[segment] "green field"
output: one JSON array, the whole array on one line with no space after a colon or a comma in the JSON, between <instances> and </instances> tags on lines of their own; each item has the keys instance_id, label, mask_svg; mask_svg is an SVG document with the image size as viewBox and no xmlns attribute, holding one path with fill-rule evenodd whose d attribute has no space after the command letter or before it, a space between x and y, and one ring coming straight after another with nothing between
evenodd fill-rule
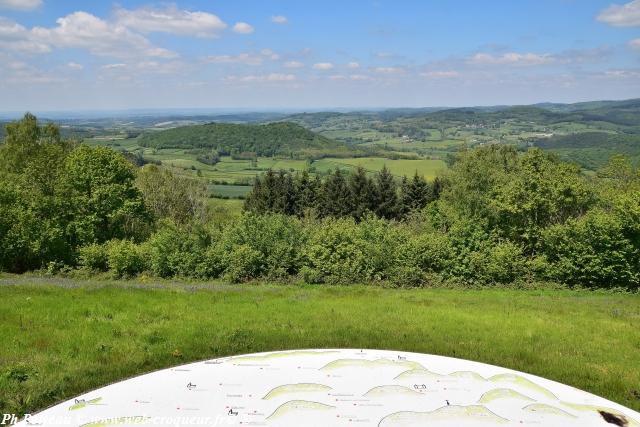
<instances>
[{"instance_id":1,"label":"green field","mask_svg":"<svg viewBox=\"0 0 640 427\"><path fill-rule=\"evenodd\" d=\"M207 198L207 203L211 216L216 222L220 223L235 217L241 214L244 202L244 200L238 199Z\"/></svg>"},{"instance_id":2,"label":"green field","mask_svg":"<svg viewBox=\"0 0 640 427\"><path fill-rule=\"evenodd\" d=\"M447 168L443 160L421 159L414 160L410 159L401 159L395 160L383 158L367 157L361 158L332 159L328 158L317 161L312 164L317 170L322 172L334 169L338 167L354 169L360 166L368 171L375 172L381 170L385 165L393 175L400 177L405 176L412 177L416 172L428 179L433 179L440 172Z\"/></svg>"},{"instance_id":3,"label":"green field","mask_svg":"<svg viewBox=\"0 0 640 427\"><path fill-rule=\"evenodd\" d=\"M161 368L209 358L260 351L302 348L380 348L438 354L479 361L532 373L578 387L640 410L640 295L567 291L470 290L421 289L406 290L356 286L351 287L262 285L237 285L159 282L141 278L134 282L108 282L22 276L0 276L0 408L5 412L33 411L109 383Z\"/></svg>"},{"instance_id":4,"label":"green field","mask_svg":"<svg viewBox=\"0 0 640 427\"><path fill-rule=\"evenodd\" d=\"M378 157L326 158L311 162L307 160L271 157L258 157L255 165L249 160L235 160L228 156L221 157L220 162L214 165L209 165L199 162L194 155L180 149L155 149L139 147L136 139L103 138L86 139L89 145L108 145L115 149L131 152L140 152L147 160L161 161L164 166L170 168L174 173L195 177L216 183L209 186L212 196L233 197L245 196L250 187L232 185L239 183L251 183L255 177L270 169L277 170L296 171L311 170L317 173L325 173L337 168L354 169L360 166L371 172L380 171L384 165L397 177L412 176L416 171L427 179L432 179L447 166L443 160L429 158L411 159L389 159ZM444 150L459 146L464 142L455 140L419 142L412 144L394 140L388 141L388 147L411 151L417 149L428 149L430 153L441 155ZM232 184L224 187L218 183Z\"/></svg>"},{"instance_id":5,"label":"green field","mask_svg":"<svg viewBox=\"0 0 640 427\"><path fill-rule=\"evenodd\" d=\"M210 192L214 197L231 198L241 198L246 196L251 190L253 186L230 185L226 185L214 184L209 187Z\"/></svg>"}]
</instances>

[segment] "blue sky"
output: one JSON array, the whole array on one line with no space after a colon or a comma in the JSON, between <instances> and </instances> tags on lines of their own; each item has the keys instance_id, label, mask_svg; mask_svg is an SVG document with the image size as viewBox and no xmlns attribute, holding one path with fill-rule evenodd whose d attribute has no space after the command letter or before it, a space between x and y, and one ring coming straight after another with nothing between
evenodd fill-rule
<instances>
[{"instance_id":1,"label":"blue sky","mask_svg":"<svg viewBox=\"0 0 640 427\"><path fill-rule=\"evenodd\" d=\"M95 2L71 0L0 0L0 111L159 108L299 109L527 104L546 101L563 102L640 97L640 0L629 1L593 0L446 0L295 0L226 0L160 2L129 0Z\"/></svg>"}]
</instances>

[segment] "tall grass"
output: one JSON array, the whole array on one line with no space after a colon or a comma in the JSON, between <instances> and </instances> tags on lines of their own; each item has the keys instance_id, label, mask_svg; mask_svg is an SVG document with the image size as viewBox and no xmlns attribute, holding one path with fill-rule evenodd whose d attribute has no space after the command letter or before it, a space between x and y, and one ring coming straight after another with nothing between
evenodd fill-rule
<instances>
[{"instance_id":1,"label":"tall grass","mask_svg":"<svg viewBox=\"0 0 640 427\"><path fill-rule=\"evenodd\" d=\"M232 286L188 283L92 282L67 279L46 279L10 276L0 280L0 412L32 412L100 386L146 372L191 361L252 352L300 348L378 348L430 353L474 360L528 372L578 387L639 410L640 404L640 295L575 291L449 290L410 289L406 290L364 287L245 285Z\"/></svg>"}]
</instances>

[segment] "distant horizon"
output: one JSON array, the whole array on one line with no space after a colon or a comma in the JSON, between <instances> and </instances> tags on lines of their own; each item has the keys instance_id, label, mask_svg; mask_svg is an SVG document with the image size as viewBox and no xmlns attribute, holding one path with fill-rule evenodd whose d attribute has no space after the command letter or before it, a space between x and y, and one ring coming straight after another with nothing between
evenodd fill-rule
<instances>
[{"instance_id":1,"label":"distant horizon","mask_svg":"<svg viewBox=\"0 0 640 427\"><path fill-rule=\"evenodd\" d=\"M155 107L151 108L137 107L118 109L100 109L40 110L0 111L0 119L4 120L20 118L28 112L37 116L45 116L52 115L58 118L74 119L87 118L113 118L121 114L125 117L148 116L156 116L164 114L174 114L180 116L200 115L205 116L239 114L249 114L253 113L262 114L272 113L277 114L289 114L331 112L345 113L356 112L370 112L403 109L413 110L430 109L444 110L451 109L530 106L549 104L556 105L570 105L594 102L620 102L636 100L640 98L634 97L630 98L610 99L590 99L585 101L565 102L544 101L532 103L498 104L454 105L398 106L360 107L278 108L258 107L254 108L248 107L237 108L231 107ZM75 113L79 116L71 116Z\"/></svg>"}]
</instances>

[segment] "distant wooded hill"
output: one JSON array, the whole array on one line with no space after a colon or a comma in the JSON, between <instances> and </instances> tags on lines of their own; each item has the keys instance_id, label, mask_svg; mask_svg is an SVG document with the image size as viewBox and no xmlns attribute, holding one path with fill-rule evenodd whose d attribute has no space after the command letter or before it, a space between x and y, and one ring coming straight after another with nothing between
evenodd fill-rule
<instances>
[{"instance_id":1,"label":"distant wooded hill","mask_svg":"<svg viewBox=\"0 0 640 427\"><path fill-rule=\"evenodd\" d=\"M216 151L221 154L229 154L251 152L259 156L290 155L314 152L333 151L337 152L350 150L345 144L325 137L311 131L297 124L285 122L264 124L246 124L214 123L180 127L157 132L148 132L139 139L142 146L160 149L177 148L181 149L198 148L208 148Z\"/></svg>"},{"instance_id":2,"label":"distant wooded hill","mask_svg":"<svg viewBox=\"0 0 640 427\"><path fill-rule=\"evenodd\" d=\"M343 113L331 112L296 114L285 118L284 120L296 122L312 128L318 127L330 120L334 121L339 120L345 121L372 120L383 122L392 122L402 118L405 124L408 120L470 124L480 122L498 122L502 120L518 120L546 124L565 122L607 122L615 125L630 126L636 127L640 125L640 98L622 101L598 101L573 104L554 104L550 103L522 106L467 107L461 108L433 109L395 109L376 112L368 111Z\"/></svg>"}]
</instances>

